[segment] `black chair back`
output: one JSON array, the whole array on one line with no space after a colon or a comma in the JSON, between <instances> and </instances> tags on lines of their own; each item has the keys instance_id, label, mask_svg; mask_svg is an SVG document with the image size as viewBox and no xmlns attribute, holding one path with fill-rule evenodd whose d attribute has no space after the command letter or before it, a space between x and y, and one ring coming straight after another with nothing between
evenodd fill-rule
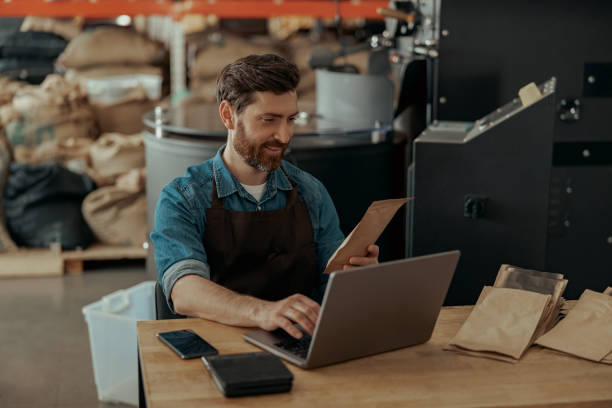
<instances>
[{"instance_id":1,"label":"black chair back","mask_svg":"<svg viewBox=\"0 0 612 408\"><path fill-rule=\"evenodd\" d=\"M155 290L155 296L156 318L158 320L173 319L184 318L185 316L179 314L173 313L168 305L166 297L160 284L156 281Z\"/></svg>"}]
</instances>

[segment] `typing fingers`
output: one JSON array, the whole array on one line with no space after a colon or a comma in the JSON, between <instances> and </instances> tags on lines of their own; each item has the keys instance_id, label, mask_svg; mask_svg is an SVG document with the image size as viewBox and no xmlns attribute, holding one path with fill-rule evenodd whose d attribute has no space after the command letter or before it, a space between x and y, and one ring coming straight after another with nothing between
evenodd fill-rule
<instances>
[{"instance_id":1,"label":"typing fingers","mask_svg":"<svg viewBox=\"0 0 612 408\"><path fill-rule=\"evenodd\" d=\"M312 325L314 330L314 325L316 325L317 320L319 311L317 306L316 310L304 303L300 302L297 302L292 305L292 307L306 316Z\"/></svg>"},{"instance_id":2,"label":"typing fingers","mask_svg":"<svg viewBox=\"0 0 612 408\"><path fill-rule=\"evenodd\" d=\"M318 315L318 314L320 310L320 306L318 303L307 297L299 294L295 295L294 294L295 299L304 304L311 309Z\"/></svg>"},{"instance_id":3,"label":"typing fingers","mask_svg":"<svg viewBox=\"0 0 612 408\"><path fill-rule=\"evenodd\" d=\"M303 335L301 331L296 327L294 325L289 319L282 317L280 317L277 322L278 326L283 329L293 337L298 339L302 337Z\"/></svg>"},{"instance_id":4,"label":"typing fingers","mask_svg":"<svg viewBox=\"0 0 612 408\"><path fill-rule=\"evenodd\" d=\"M314 330L314 324L307 315L296 308L292 306L286 309L284 315L286 317L292 321L299 324L305 330L312 335ZM300 335L301 338L301 332Z\"/></svg>"}]
</instances>

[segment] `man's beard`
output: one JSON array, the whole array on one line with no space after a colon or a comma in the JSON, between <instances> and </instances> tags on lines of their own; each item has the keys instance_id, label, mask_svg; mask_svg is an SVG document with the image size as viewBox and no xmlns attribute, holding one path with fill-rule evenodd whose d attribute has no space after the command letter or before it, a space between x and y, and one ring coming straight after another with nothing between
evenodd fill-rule
<instances>
[{"instance_id":1,"label":"man's beard","mask_svg":"<svg viewBox=\"0 0 612 408\"><path fill-rule=\"evenodd\" d=\"M270 172L275 170L280 167L284 153L288 146L289 145L273 140L265 142L259 145L252 143L247 140L244 126L242 122L238 120L237 127L233 143L234 150L245 160L245 162L249 165L263 172ZM265 151L264 146L268 146L274 148L279 147L283 149L279 154L269 154Z\"/></svg>"}]
</instances>

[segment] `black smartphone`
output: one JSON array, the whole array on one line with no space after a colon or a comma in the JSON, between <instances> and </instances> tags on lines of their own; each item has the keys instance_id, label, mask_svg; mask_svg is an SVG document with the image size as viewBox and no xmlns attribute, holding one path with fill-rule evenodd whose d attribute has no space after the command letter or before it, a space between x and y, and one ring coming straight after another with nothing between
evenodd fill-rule
<instances>
[{"instance_id":1,"label":"black smartphone","mask_svg":"<svg viewBox=\"0 0 612 408\"><path fill-rule=\"evenodd\" d=\"M203 339L197 334L191 330L185 329L187 330L181 330L158 333L157 337L183 359L187 359L218 354L218 350Z\"/></svg>"}]
</instances>

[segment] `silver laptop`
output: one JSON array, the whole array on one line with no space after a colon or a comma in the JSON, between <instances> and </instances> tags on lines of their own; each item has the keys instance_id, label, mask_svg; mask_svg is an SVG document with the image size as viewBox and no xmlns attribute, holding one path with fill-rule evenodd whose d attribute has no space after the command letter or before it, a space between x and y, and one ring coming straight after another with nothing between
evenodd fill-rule
<instances>
[{"instance_id":1,"label":"silver laptop","mask_svg":"<svg viewBox=\"0 0 612 408\"><path fill-rule=\"evenodd\" d=\"M333 272L330 276L313 336L305 335L298 341L280 329L272 332L257 330L243 335L245 340L300 367L313 368L427 342L430 338L460 256L459 250L405 259L344 271Z\"/></svg>"}]
</instances>

